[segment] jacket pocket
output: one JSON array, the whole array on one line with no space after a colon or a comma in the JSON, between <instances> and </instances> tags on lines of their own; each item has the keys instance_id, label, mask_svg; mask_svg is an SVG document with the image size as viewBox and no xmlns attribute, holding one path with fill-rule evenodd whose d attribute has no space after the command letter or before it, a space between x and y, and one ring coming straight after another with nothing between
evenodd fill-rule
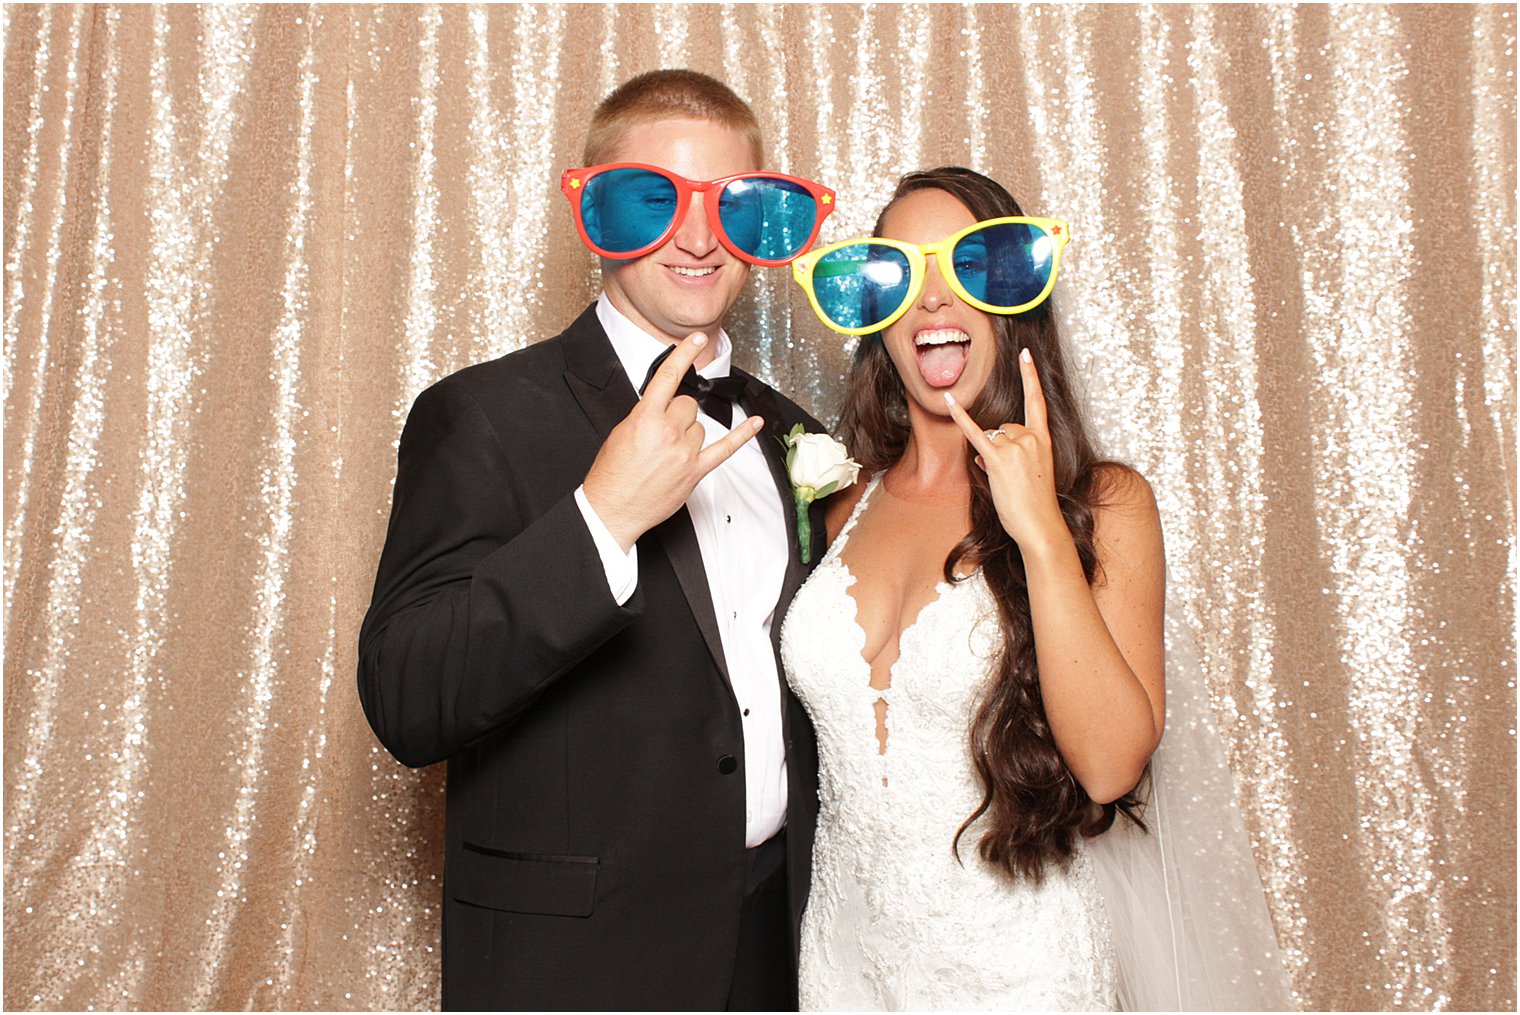
<instances>
[{"instance_id":1,"label":"jacket pocket","mask_svg":"<svg viewBox=\"0 0 1520 1015\"><path fill-rule=\"evenodd\" d=\"M517 853L492 849L464 841L447 874L449 894L457 901L503 911L588 918L593 909L600 858L568 855Z\"/></svg>"}]
</instances>

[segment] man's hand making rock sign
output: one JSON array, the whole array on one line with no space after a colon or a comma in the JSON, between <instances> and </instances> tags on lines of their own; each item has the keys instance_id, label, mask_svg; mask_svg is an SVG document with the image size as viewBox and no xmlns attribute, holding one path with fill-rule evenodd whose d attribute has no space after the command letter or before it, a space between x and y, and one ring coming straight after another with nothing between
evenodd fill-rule
<instances>
[{"instance_id":1,"label":"man's hand making rock sign","mask_svg":"<svg viewBox=\"0 0 1520 1015\"><path fill-rule=\"evenodd\" d=\"M651 378L639 403L607 437L585 478L584 491L594 510L626 553L642 535L683 506L697 483L761 430L764 421L757 416L750 417L704 449L705 430L697 418L698 404L692 397L677 394L680 382L708 340L704 333L694 332L678 344Z\"/></svg>"}]
</instances>

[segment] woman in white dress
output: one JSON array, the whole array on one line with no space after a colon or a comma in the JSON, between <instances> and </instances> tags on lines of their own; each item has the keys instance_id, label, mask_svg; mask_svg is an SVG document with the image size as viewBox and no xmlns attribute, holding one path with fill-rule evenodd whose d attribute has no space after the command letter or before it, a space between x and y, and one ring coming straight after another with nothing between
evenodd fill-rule
<instances>
[{"instance_id":1,"label":"woman in white dress","mask_svg":"<svg viewBox=\"0 0 1520 1015\"><path fill-rule=\"evenodd\" d=\"M838 429L863 478L827 504L830 549L792 605L783 628L783 656L792 686L809 709L819 736L821 805L811 893L803 927L800 996L803 1009L1104 1009L1118 1006L1120 986L1113 927L1093 861L1092 837L1146 819L1136 794L1163 733L1165 568L1159 512L1147 481L1131 468L1097 459L1086 435L1049 299L1067 237L1066 222L1025 217L1004 187L970 170L947 168L903 177L872 238L819 248L795 263L794 272L826 325L862 337Z\"/></svg>"}]
</instances>

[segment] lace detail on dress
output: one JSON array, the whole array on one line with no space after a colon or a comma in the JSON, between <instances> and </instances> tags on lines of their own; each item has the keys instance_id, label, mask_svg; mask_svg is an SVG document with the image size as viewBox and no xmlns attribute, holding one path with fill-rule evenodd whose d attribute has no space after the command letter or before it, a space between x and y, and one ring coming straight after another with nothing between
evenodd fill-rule
<instances>
[{"instance_id":1,"label":"lace detail on dress","mask_svg":"<svg viewBox=\"0 0 1520 1015\"><path fill-rule=\"evenodd\" d=\"M1116 974L1107 918L1085 847L1066 871L1051 870L1040 887L1014 881L977 856L975 826L963 838L960 863L951 850L956 830L982 799L966 741L972 715L999 644L996 608L979 572L957 583L943 582L900 639L899 656L891 671L885 754L880 751L870 667L862 656L865 640L849 590L856 580L840 557L851 531L882 480L873 476L850 518L790 607L783 626L782 653L789 681L813 718L820 752L820 809L810 898L803 922L799 997L804 1010L1013 1009L1093 1010L1114 1007Z\"/></svg>"}]
</instances>

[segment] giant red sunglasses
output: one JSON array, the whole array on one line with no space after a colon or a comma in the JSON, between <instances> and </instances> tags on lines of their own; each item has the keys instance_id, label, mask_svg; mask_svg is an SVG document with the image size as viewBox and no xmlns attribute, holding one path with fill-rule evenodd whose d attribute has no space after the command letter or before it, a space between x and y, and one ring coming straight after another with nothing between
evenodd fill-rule
<instances>
[{"instance_id":1,"label":"giant red sunglasses","mask_svg":"<svg viewBox=\"0 0 1520 1015\"><path fill-rule=\"evenodd\" d=\"M780 173L764 172L741 173L706 181L692 181L660 167L638 163L613 163L565 170L560 187L570 202L579 233L588 247L602 257L621 260L644 256L666 243L680 227L690 207L693 193L704 193L703 205L708 223L723 246L740 259L761 266L783 266L804 252L816 239L822 222L834 208L834 191L812 181Z\"/></svg>"}]
</instances>

